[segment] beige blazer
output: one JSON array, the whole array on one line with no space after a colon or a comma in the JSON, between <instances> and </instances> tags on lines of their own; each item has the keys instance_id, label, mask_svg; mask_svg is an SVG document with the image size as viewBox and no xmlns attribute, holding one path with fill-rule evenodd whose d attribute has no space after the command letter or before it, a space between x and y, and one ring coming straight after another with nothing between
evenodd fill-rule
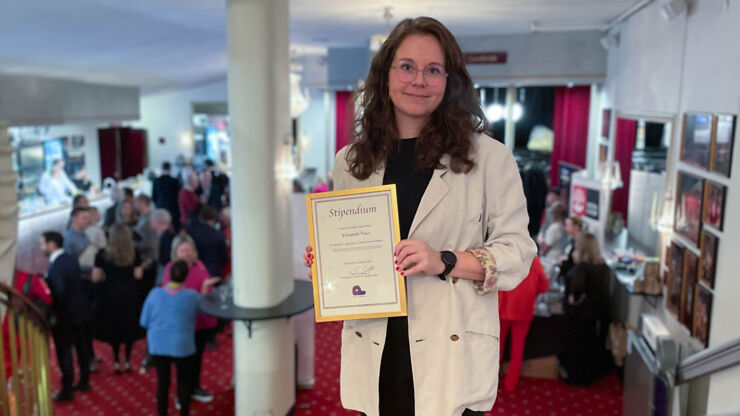
<instances>
[{"instance_id":1,"label":"beige blazer","mask_svg":"<svg viewBox=\"0 0 740 416\"><path fill-rule=\"evenodd\" d=\"M409 232L409 238L421 240L434 250L464 251L469 249L484 247L490 250L497 264L497 281L494 292L479 296L470 280L460 279L455 284L451 278L443 281L436 277L419 274L407 276L409 340L414 383L416 415L443 416L461 415L464 409L486 411L491 409L496 398L499 366L499 326L497 290L512 290L528 275L537 248L528 233L528 216L521 181L514 158L505 146L485 135L474 137L473 153L476 166L471 172L458 174L445 168L435 170L421 201ZM380 365L386 333L387 319L345 320L342 335L341 366L341 400L345 408L361 411L370 416L377 416L379 399L378 385ZM348 173L345 147L337 153L333 175L336 190L382 185L384 170L379 170L365 180L358 180ZM445 165L449 158L446 154L441 161Z\"/></svg>"}]
</instances>

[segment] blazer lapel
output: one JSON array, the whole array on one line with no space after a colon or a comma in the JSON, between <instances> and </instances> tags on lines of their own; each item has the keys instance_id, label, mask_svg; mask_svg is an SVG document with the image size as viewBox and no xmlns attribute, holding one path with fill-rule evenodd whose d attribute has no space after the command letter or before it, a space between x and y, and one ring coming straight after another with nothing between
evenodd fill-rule
<instances>
[{"instance_id":1,"label":"blazer lapel","mask_svg":"<svg viewBox=\"0 0 740 416\"><path fill-rule=\"evenodd\" d=\"M443 158L442 163L446 166L443 168L435 170L422 198L409 230L409 238L411 237L415 230L426 217L437 205L445 196L449 191L449 187L443 178L448 170L445 158Z\"/></svg>"}]
</instances>

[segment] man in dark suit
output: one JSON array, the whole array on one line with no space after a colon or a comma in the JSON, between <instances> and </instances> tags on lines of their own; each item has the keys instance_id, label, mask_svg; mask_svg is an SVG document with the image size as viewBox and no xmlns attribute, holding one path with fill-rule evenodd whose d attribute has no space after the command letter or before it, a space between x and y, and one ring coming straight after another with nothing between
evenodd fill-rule
<instances>
[{"instance_id":1,"label":"man in dark suit","mask_svg":"<svg viewBox=\"0 0 740 416\"><path fill-rule=\"evenodd\" d=\"M162 163L162 175L153 181L152 198L157 208L164 208L170 213L175 230L179 230L180 226L179 216L180 217L178 198L180 187L179 181L170 175L171 166L169 162Z\"/></svg>"},{"instance_id":2,"label":"man in dark suit","mask_svg":"<svg viewBox=\"0 0 740 416\"><path fill-rule=\"evenodd\" d=\"M68 401L73 400L75 390L90 391L89 378L89 367L91 352L87 343L85 334L90 323L92 315L89 298L83 289L80 267L77 258L63 251L63 237L58 232L45 232L41 238L40 249L51 260L46 279L53 300L52 309L56 317L56 323L52 331L56 349L57 358L62 374L62 389L52 397L54 401ZM73 347L76 352L80 376L78 383L73 386L74 378L74 372L72 351Z\"/></svg>"},{"instance_id":3,"label":"man in dark suit","mask_svg":"<svg viewBox=\"0 0 740 416\"><path fill-rule=\"evenodd\" d=\"M210 276L215 277L221 277L223 274L223 269L228 261L228 253L224 234L214 227L218 218L218 213L214 207L207 205L201 209L199 214L200 220L191 224L188 228L188 234L194 239L198 253L198 257L208 269Z\"/></svg>"},{"instance_id":4,"label":"man in dark suit","mask_svg":"<svg viewBox=\"0 0 740 416\"><path fill-rule=\"evenodd\" d=\"M209 195L207 195L207 204L213 207L219 212L223 206L222 198L229 184L229 178L217 168L212 160L209 159L205 161L206 171L210 172L211 178L211 185L209 191Z\"/></svg>"}]
</instances>

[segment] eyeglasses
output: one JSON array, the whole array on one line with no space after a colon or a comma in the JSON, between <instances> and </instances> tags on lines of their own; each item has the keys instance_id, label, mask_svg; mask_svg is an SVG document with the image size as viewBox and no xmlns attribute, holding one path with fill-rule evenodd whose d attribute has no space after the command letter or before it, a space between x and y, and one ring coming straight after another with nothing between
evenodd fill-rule
<instances>
[{"instance_id":1,"label":"eyeglasses","mask_svg":"<svg viewBox=\"0 0 740 416\"><path fill-rule=\"evenodd\" d=\"M419 71L422 71L423 79L430 85L439 85L448 75L445 71L444 67L438 64L431 64L420 70L415 64L408 62L404 62L394 66L390 66L397 71L398 80L404 83L410 83L415 79Z\"/></svg>"}]
</instances>

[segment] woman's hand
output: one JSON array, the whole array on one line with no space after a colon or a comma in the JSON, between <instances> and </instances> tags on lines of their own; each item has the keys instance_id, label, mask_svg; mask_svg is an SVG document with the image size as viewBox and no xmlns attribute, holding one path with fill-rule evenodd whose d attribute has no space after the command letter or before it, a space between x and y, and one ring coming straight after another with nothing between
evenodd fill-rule
<instances>
[{"instance_id":1,"label":"woman's hand","mask_svg":"<svg viewBox=\"0 0 740 416\"><path fill-rule=\"evenodd\" d=\"M143 278L143 268L141 267L135 267L134 270L134 275L135 279L140 280Z\"/></svg>"},{"instance_id":2,"label":"woman's hand","mask_svg":"<svg viewBox=\"0 0 740 416\"><path fill-rule=\"evenodd\" d=\"M221 277L213 277L206 279L203 283L201 287L201 294L209 294L213 286L217 283L221 281Z\"/></svg>"},{"instance_id":3,"label":"woman's hand","mask_svg":"<svg viewBox=\"0 0 740 416\"><path fill-rule=\"evenodd\" d=\"M303 255L304 259L304 265L307 267L311 268L314 260L314 257L312 252L312 248L310 245L306 245L306 250ZM311 281L312 279L312 274L309 270L308 277Z\"/></svg>"},{"instance_id":4,"label":"woman's hand","mask_svg":"<svg viewBox=\"0 0 740 416\"><path fill-rule=\"evenodd\" d=\"M402 240L396 247L395 251L397 270L400 270L402 275L409 275L417 273L423 273L427 275L437 275L443 273L445 269L445 265L442 261L440 252L431 249L423 241L417 240Z\"/></svg>"}]
</instances>

